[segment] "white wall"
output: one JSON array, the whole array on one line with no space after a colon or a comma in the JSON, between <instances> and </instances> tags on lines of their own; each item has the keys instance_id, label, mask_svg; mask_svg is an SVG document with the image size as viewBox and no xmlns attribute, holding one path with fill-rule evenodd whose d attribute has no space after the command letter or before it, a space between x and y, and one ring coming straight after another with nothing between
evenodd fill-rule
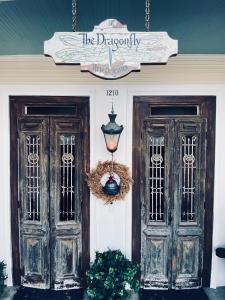
<instances>
[{"instance_id":1,"label":"white wall","mask_svg":"<svg viewBox=\"0 0 225 300\"><path fill-rule=\"evenodd\" d=\"M225 85L154 85L147 86L143 85L121 85L117 86L115 81L114 85L105 81L101 81L98 85L79 86L73 85L68 86L64 85L49 86L45 85L41 86L35 85L21 86L0 85L0 128L1 136L0 159L0 188L1 194L0 205L0 260L4 259L7 264L8 285L12 285L12 275L11 270L12 266L11 251L10 216L10 162L9 151L10 147L9 142L9 95L86 95L90 96L91 157L91 167L94 168L99 160L105 160L110 158L110 154L106 151L102 133L100 127L108 121L107 115L110 110L112 98L106 96L106 89L119 89L119 96L114 98L114 106L115 110L118 115L117 122L124 125L124 130L121 136L119 147L115 155L116 160L129 166L130 170L132 169L132 100L134 95L217 95L216 144L216 159L214 212L213 258L212 266L211 287L225 285L225 261L216 257L214 251L217 246L225 245L225 201L224 197L225 173L225 158L224 154L225 144ZM124 201L120 201L116 202L112 205L104 205L102 201L91 196L90 200L91 228L91 258L93 259L95 250L104 250L108 248L119 248L129 257L131 257L131 193L129 193Z\"/></svg>"}]
</instances>

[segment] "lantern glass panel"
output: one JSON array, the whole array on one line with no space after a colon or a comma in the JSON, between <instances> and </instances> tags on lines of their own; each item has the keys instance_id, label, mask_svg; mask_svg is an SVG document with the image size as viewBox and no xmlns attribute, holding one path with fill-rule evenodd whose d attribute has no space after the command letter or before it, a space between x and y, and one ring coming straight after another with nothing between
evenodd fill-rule
<instances>
[{"instance_id":1,"label":"lantern glass panel","mask_svg":"<svg viewBox=\"0 0 225 300\"><path fill-rule=\"evenodd\" d=\"M119 140L120 136L120 134L104 134L105 138L106 146L108 151L113 153L114 152L117 150Z\"/></svg>"}]
</instances>

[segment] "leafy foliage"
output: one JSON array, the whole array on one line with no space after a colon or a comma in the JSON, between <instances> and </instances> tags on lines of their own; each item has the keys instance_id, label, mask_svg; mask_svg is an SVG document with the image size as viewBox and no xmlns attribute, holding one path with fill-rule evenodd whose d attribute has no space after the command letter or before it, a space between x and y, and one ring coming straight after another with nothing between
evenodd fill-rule
<instances>
[{"instance_id":1,"label":"leafy foliage","mask_svg":"<svg viewBox=\"0 0 225 300\"><path fill-rule=\"evenodd\" d=\"M95 260L87 273L87 285L88 283L87 293L90 299L98 300L103 299L107 300L122 299L129 299L130 293L130 289L137 293L139 289L139 281L135 277L136 274L139 268L137 264L130 261L122 254L120 250L109 250L102 253L96 251L96 256Z\"/></svg>"},{"instance_id":2,"label":"leafy foliage","mask_svg":"<svg viewBox=\"0 0 225 300\"><path fill-rule=\"evenodd\" d=\"M6 265L4 262L5 261L0 261L0 292L1 292L4 286L4 281L7 277L5 273Z\"/></svg>"}]
</instances>

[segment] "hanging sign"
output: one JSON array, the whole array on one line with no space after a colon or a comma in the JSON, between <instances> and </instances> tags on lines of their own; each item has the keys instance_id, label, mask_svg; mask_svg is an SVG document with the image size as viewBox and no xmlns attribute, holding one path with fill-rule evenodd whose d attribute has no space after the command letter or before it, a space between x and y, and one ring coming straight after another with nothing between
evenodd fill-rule
<instances>
[{"instance_id":1,"label":"hanging sign","mask_svg":"<svg viewBox=\"0 0 225 300\"><path fill-rule=\"evenodd\" d=\"M126 25L123 25L115 19L107 19L94 28L93 32L56 32L50 40L44 42L44 54L52 56L56 64L81 64L81 71L88 71L102 78L109 79L115 79L120 78L130 73L131 71L140 70L142 63L147 64L153 64L166 63L169 57L178 53L178 41L170 38L166 32L129 32Z\"/></svg>"}]
</instances>

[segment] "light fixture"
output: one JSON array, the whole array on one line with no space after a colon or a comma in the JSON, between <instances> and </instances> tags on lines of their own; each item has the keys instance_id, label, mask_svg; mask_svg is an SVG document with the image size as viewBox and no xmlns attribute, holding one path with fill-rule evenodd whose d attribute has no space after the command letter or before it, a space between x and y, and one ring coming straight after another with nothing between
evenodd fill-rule
<instances>
[{"instance_id":1,"label":"light fixture","mask_svg":"<svg viewBox=\"0 0 225 300\"><path fill-rule=\"evenodd\" d=\"M103 190L105 194L110 195L114 195L118 194L120 190L120 186L115 179L113 171L113 153L117 150L120 137L121 134L123 130L123 125L118 125L115 121L117 114L114 113L114 109L112 104L112 109L110 114L108 114L110 121L105 125L101 125L101 129L104 135L107 150L111 153L112 157L112 161L110 173L108 179L103 187Z\"/></svg>"},{"instance_id":2,"label":"light fixture","mask_svg":"<svg viewBox=\"0 0 225 300\"><path fill-rule=\"evenodd\" d=\"M109 152L114 153L117 149L121 133L122 133L123 129L123 125L121 125L119 126L115 121L117 114L114 113L114 109L112 104L112 109L110 114L108 114L110 120L106 125L102 125L101 128L102 132L103 132L107 149Z\"/></svg>"}]
</instances>

